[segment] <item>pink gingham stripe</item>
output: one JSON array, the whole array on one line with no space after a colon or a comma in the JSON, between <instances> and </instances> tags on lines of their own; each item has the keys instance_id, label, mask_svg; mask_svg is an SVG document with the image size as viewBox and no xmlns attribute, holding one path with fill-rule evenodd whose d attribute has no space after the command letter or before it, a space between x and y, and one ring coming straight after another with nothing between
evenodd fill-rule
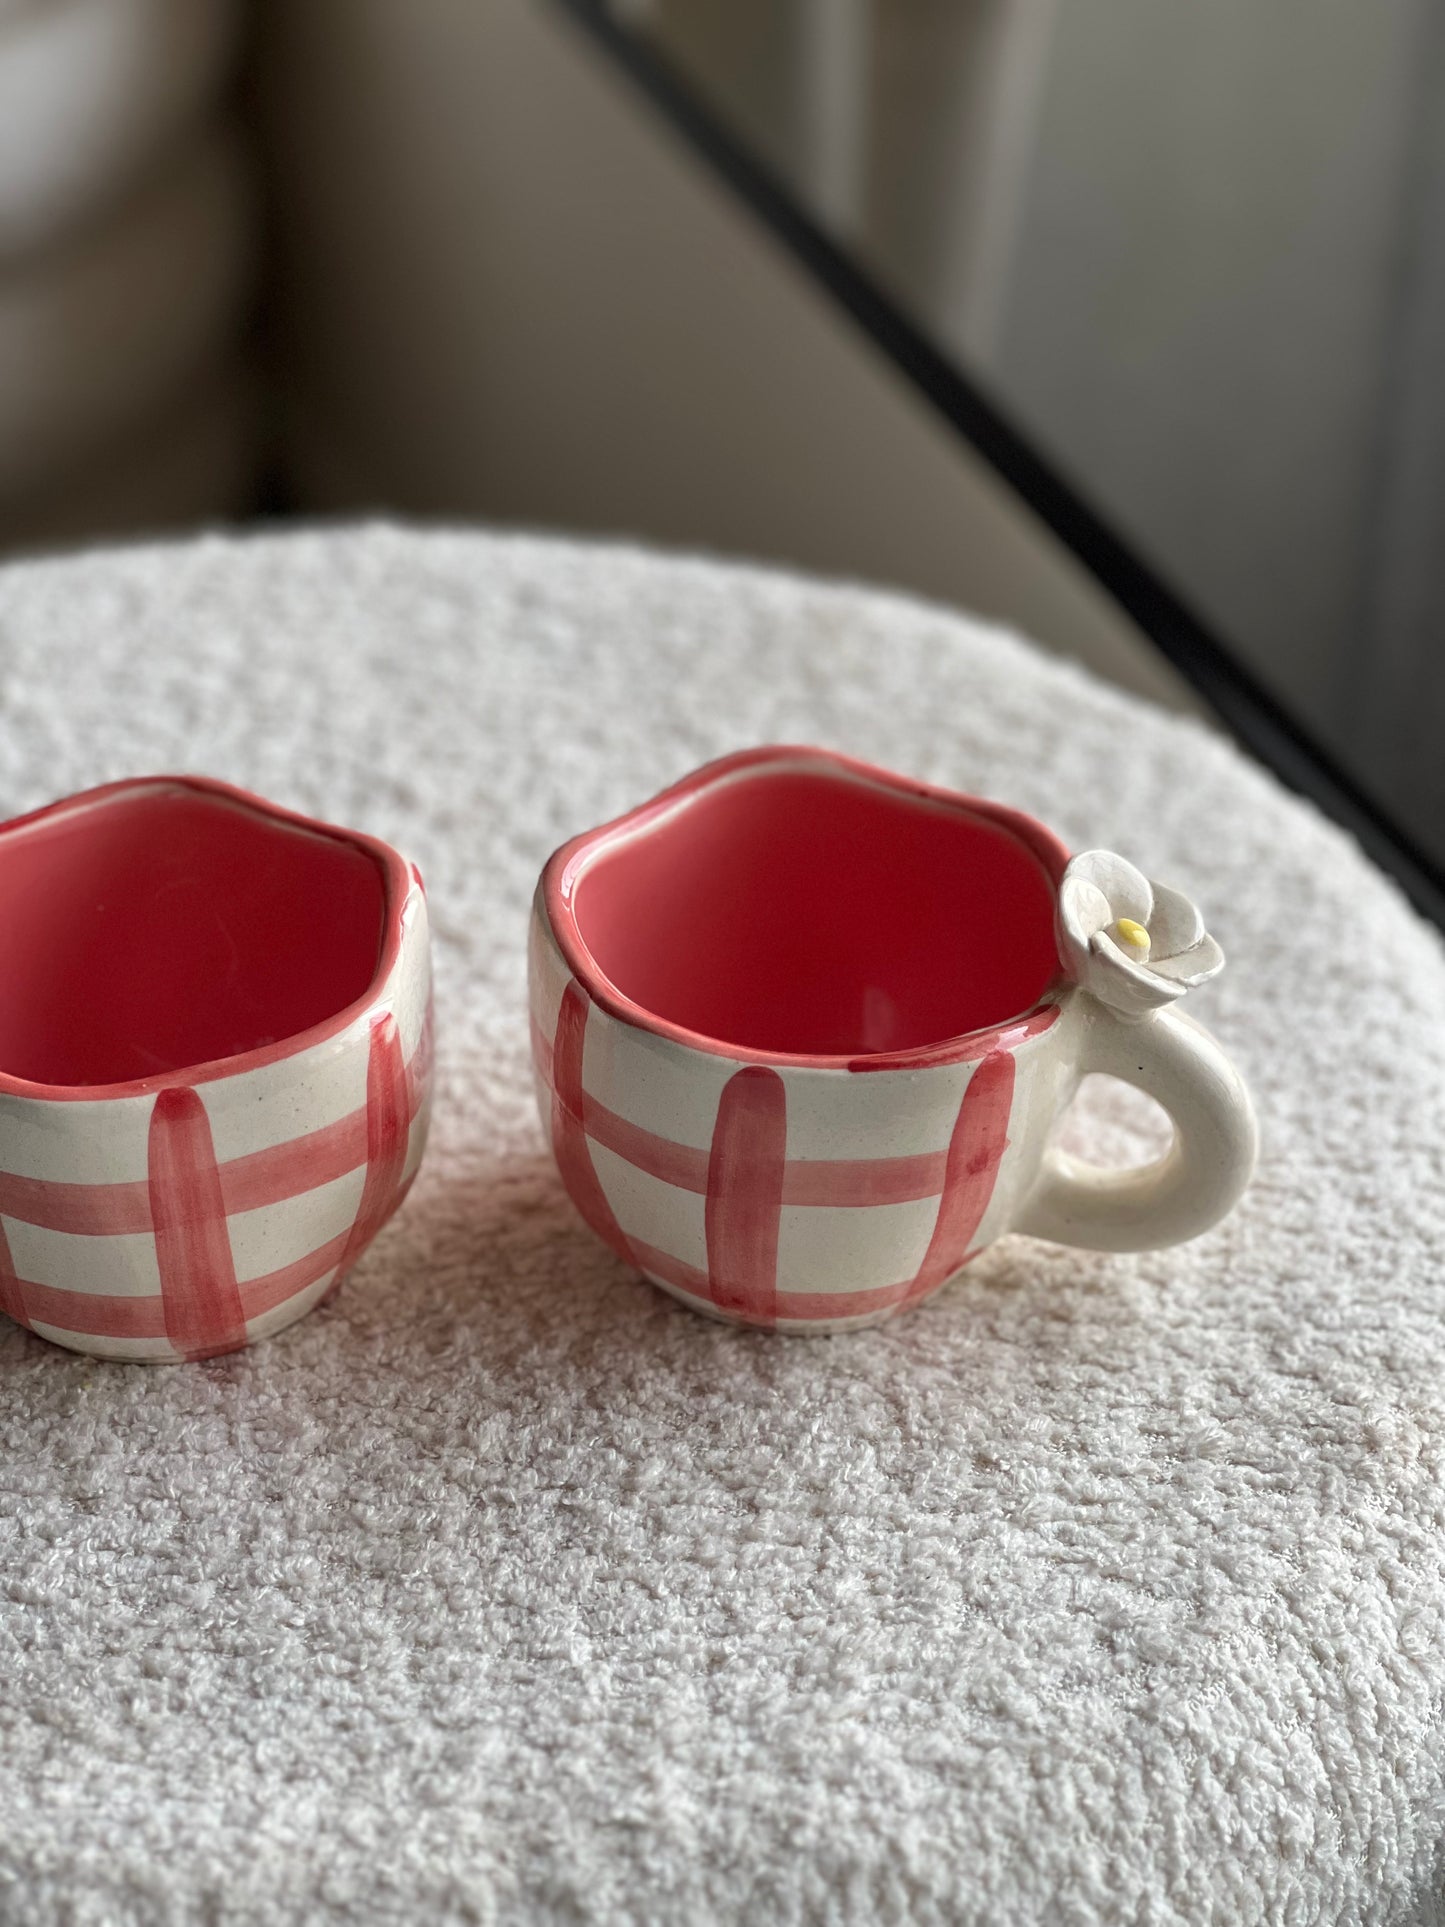
<instances>
[{"instance_id":1,"label":"pink gingham stripe","mask_svg":"<svg viewBox=\"0 0 1445 1927\"><path fill-rule=\"evenodd\" d=\"M0 1171L0 1310L42 1336L116 1355L195 1358L235 1349L257 1335L258 1320L270 1328L324 1295L406 1194L424 1140L431 1073L432 1021L430 1002L410 1059L404 1058L396 1016L387 1009L369 1020L366 1101L289 1139L216 1158L207 1098L227 1090L227 1083L171 1087L150 1097L126 1099L147 1131L147 1177L115 1182L73 1182ZM330 1237L281 1265L237 1279L238 1220L255 1240L284 1234L281 1216L290 1200L310 1200L330 1186L342 1206L348 1178L357 1200ZM73 1239L87 1240L86 1266L66 1265L64 1255ZM152 1275L157 1289L135 1289ZM122 1278L129 1289L106 1289Z\"/></svg>"},{"instance_id":2,"label":"pink gingham stripe","mask_svg":"<svg viewBox=\"0 0 1445 1927\"><path fill-rule=\"evenodd\" d=\"M627 1117L583 1081L589 1024L613 1025L568 975L549 1035L545 1009L532 1011L532 1055L558 1166L581 1215L619 1256L708 1311L753 1323L802 1325L873 1316L907 1306L932 1291L972 1257L1009 1140L1015 1081L1013 1046L1047 1027L1057 1015L1052 1006L990 1047L966 1072L948 1141L929 1151L881 1157L790 1157L787 1153L787 1079L765 1066L739 1064L723 1075L709 1123L709 1143L684 1142ZM825 1223L831 1212L880 1213L899 1206L932 1207L920 1262L907 1276L879 1278L857 1289L789 1290L788 1273L814 1245L812 1269L826 1267ZM628 1172L649 1183L650 1216L667 1219L666 1195L695 1202L672 1213L679 1221L696 1221L696 1200L702 1199L701 1248L688 1251L645 1240L628 1227ZM604 1048L590 1074L605 1081L616 1052ZM785 1235L791 1264L779 1259Z\"/></svg>"}]
</instances>

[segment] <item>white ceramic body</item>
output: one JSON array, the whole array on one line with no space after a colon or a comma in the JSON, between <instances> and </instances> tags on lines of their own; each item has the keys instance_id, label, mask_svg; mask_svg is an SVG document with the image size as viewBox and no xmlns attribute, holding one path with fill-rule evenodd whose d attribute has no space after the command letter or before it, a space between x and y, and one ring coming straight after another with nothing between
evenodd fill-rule
<instances>
[{"instance_id":1,"label":"white ceramic body","mask_svg":"<svg viewBox=\"0 0 1445 1927\"><path fill-rule=\"evenodd\" d=\"M109 1359L168 1362L220 1355L282 1330L324 1299L400 1203L420 1162L427 1134L431 1083L431 977L426 899L417 873L386 851L395 880L387 954L369 994L320 1039L283 1041L225 1065L156 1077L119 1095L45 1095L0 1088L0 1310L57 1345Z\"/></svg>"},{"instance_id":2,"label":"white ceramic body","mask_svg":"<svg viewBox=\"0 0 1445 1927\"><path fill-rule=\"evenodd\" d=\"M1061 973L1037 1003L1004 1025L903 1053L822 1060L735 1048L646 1011L604 976L577 926L574 891L595 860L661 831L684 836L694 800L772 772L799 770L919 808L990 816L1041 853L1055 880L1068 858L1051 834L1018 813L918 786L823 751L782 749L744 752L698 772L646 806L567 845L550 860L533 903L529 968L532 1041L540 1114L565 1185L584 1219L628 1264L699 1312L787 1332L835 1332L873 1323L928 1296L996 1238L1011 1230L1096 1248L1129 1251L1198 1236L1231 1208L1251 1176L1257 1148L1254 1115L1242 1081L1206 1031L1171 1009L1137 1020L1118 1014ZM1110 1073L1147 1091L1172 1118L1176 1138L1167 1155L1142 1169L1106 1172L1068 1158L1049 1144L1055 1124L1087 1072ZM999 904L994 929L1009 927L1008 904Z\"/></svg>"}]
</instances>

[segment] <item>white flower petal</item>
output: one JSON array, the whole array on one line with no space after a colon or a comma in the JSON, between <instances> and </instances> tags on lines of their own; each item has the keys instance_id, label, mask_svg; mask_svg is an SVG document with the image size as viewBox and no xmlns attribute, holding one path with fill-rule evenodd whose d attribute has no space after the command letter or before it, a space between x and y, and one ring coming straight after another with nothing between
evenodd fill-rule
<instances>
[{"instance_id":1,"label":"white flower petal","mask_svg":"<svg viewBox=\"0 0 1445 1927\"><path fill-rule=\"evenodd\" d=\"M1148 960L1140 960L1110 933L1104 932L1091 941L1091 950L1096 957L1106 962L1110 970L1124 973L1142 990L1156 974Z\"/></svg>"},{"instance_id":2,"label":"white flower petal","mask_svg":"<svg viewBox=\"0 0 1445 1927\"><path fill-rule=\"evenodd\" d=\"M1225 958L1222 948L1214 938L1206 932L1189 948L1175 955L1157 960L1153 966L1157 972L1178 985L1181 990L1194 987L1217 974L1224 966Z\"/></svg>"},{"instance_id":3,"label":"white flower petal","mask_svg":"<svg viewBox=\"0 0 1445 1927\"><path fill-rule=\"evenodd\" d=\"M1153 887L1153 910L1149 925L1153 956L1156 962L1175 956L1187 950L1205 934L1203 917L1195 904L1181 892L1166 885L1155 883Z\"/></svg>"},{"instance_id":4,"label":"white flower petal","mask_svg":"<svg viewBox=\"0 0 1445 1927\"><path fill-rule=\"evenodd\" d=\"M1125 1014L1142 1015L1182 995L1184 987L1160 976L1147 965L1133 962L1107 934L1099 933L1090 942L1088 967L1083 978L1084 987L1101 1001Z\"/></svg>"},{"instance_id":5,"label":"white flower petal","mask_svg":"<svg viewBox=\"0 0 1445 1927\"><path fill-rule=\"evenodd\" d=\"M1060 887L1059 900L1059 917L1070 936L1085 944L1098 931L1107 927L1114 919L1114 912L1108 898L1098 886L1085 877L1075 877L1066 872Z\"/></svg>"},{"instance_id":6,"label":"white flower petal","mask_svg":"<svg viewBox=\"0 0 1445 1927\"><path fill-rule=\"evenodd\" d=\"M1119 917L1127 917L1148 926L1153 908L1153 895L1149 882L1137 868L1115 852L1104 850L1091 850L1074 857L1065 870L1065 880L1073 876L1094 884L1107 899L1112 909L1111 921Z\"/></svg>"}]
</instances>

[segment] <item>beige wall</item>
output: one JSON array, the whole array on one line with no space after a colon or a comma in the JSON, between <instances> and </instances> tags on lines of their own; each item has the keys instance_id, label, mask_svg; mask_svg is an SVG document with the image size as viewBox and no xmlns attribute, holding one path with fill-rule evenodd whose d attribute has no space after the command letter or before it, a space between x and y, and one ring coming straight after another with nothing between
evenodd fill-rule
<instances>
[{"instance_id":1,"label":"beige wall","mask_svg":"<svg viewBox=\"0 0 1445 1927\"><path fill-rule=\"evenodd\" d=\"M257 262L249 161L227 99L242 12L240 0L0 0L0 554L191 524L207 517L244 513L254 501L258 434L245 348Z\"/></svg>"},{"instance_id":2,"label":"beige wall","mask_svg":"<svg viewBox=\"0 0 1445 1927\"><path fill-rule=\"evenodd\" d=\"M279 295L294 458L304 506L323 510L373 506L592 530L754 555L903 586L1002 618L1132 686L1183 702L1179 684L1066 553L909 390L546 0L265 0L261 60L282 251Z\"/></svg>"},{"instance_id":3,"label":"beige wall","mask_svg":"<svg viewBox=\"0 0 1445 1927\"><path fill-rule=\"evenodd\" d=\"M1427 59L1432 0L1065 0L1058 8L994 363L1002 390L1091 484L1122 525L1318 727L1348 742L1358 696L1349 685L1378 555L1385 396L1392 386L1416 198L1410 188L1422 116L1438 114L1440 65Z\"/></svg>"}]
</instances>

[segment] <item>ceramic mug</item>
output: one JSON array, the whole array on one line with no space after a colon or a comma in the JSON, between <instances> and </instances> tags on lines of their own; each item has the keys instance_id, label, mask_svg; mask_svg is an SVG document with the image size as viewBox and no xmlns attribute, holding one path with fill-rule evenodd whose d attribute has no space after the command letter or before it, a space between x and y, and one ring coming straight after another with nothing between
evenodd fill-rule
<instances>
[{"instance_id":1,"label":"ceramic mug","mask_svg":"<svg viewBox=\"0 0 1445 1927\"><path fill-rule=\"evenodd\" d=\"M1168 1006L1223 961L1188 901L1104 852L1073 860L1052 832L1020 812L898 777L820 749L765 748L712 763L639 809L562 846L547 863L533 904L529 969L533 1050L541 1115L565 1186L586 1223L629 1265L698 1311L746 1324L812 1334L868 1325L923 1299L1008 1230L1103 1250L1145 1249L1198 1236L1232 1208L1254 1168L1257 1129L1243 1082L1209 1034ZM1053 1128L1086 1072L1110 1073L1148 1092L1172 1118L1175 1139L1166 1156L1145 1167L1111 1172L1077 1162L1049 1145Z\"/></svg>"},{"instance_id":2,"label":"ceramic mug","mask_svg":"<svg viewBox=\"0 0 1445 1927\"><path fill-rule=\"evenodd\" d=\"M229 1353L292 1323L329 1293L402 1200L423 1154L430 1097L430 968L427 911L419 874L383 842L303 818L221 783L188 776L111 783L0 827L0 1310L60 1346L115 1359L174 1361Z\"/></svg>"}]
</instances>

